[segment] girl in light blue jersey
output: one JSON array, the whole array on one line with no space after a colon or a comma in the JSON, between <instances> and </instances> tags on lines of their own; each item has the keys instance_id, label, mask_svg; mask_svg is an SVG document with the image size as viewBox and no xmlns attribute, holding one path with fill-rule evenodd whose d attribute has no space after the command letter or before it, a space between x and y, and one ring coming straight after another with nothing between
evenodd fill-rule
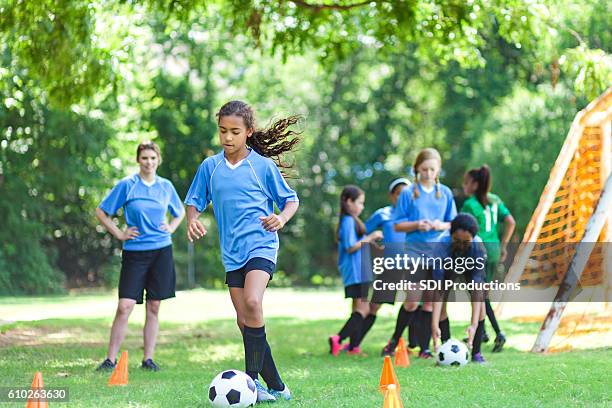
<instances>
[{"instance_id":1,"label":"girl in light blue jersey","mask_svg":"<svg viewBox=\"0 0 612 408\"><path fill-rule=\"evenodd\" d=\"M298 140L289 128L298 122L299 116L294 116L277 121L267 130L256 130L254 114L250 106L240 101L231 101L222 106L217 114L220 144L224 147L221 152L204 160L198 169L186 198L188 222L188 239L192 242L201 238L206 234L206 230L198 218L211 201L218 226L223 263L226 273L226 281L237 316L237 322L243 336L246 372L255 381L258 402L274 401L278 398L291 399L289 390L282 381L276 368L266 336L262 305L264 292L274 273L279 246L278 231L292 218L298 208L298 196L285 181L277 166L286 167L279 161L275 163L270 157L279 160L280 155L293 149ZM270 388L265 389L258 379L259 373ZM279 215L274 212L274 203L280 209Z\"/></svg>"},{"instance_id":2,"label":"girl in light blue jersey","mask_svg":"<svg viewBox=\"0 0 612 408\"><path fill-rule=\"evenodd\" d=\"M137 158L140 168L139 172L120 181L96 209L96 215L100 221L112 235L123 242L122 263L119 286L119 301L112 327L107 356L106 360L98 367L99 371L115 368L117 353L127 331L128 319L136 303L143 304L143 293L146 289L146 319L144 329L144 356L142 368L154 371L160 369L152 359L158 331L158 313L161 300L175 296L175 272L172 251L171 235L176 229L184 217L184 207L174 187L170 181L156 175L157 168L161 161L160 148L153 142L140 143L137 149ZM119 229L110 217L122 208L128 229L124 230ZM166 216L169 211L173 219L166 224Z\"/></svg>"},{"instance_id":3,"label":"girl in light blue jersey","mask_svg":"<svg viewBox=\"0 0 612 408\"><path fill-rule=\"evenodd\" d=\"M406 244L409 255L414 257L427 256L435 256L435 244L450 227L450 223L457 213L453 195L450 189L439 182L439 174L441 167L441 157L438 151L432 148L426 148L417 155L414 165L414 170L416 177L415 183L401 192L395 213L395 230L406 233ZM433 358L429 348L431 336L431 318L432 304L426 298L421 310L417 313L422 294L417 292L413 293L409 292L407 298L399 312L395 330L390 340L383 350L382 355L388 355L392 354L403 332L404 328L416 320L420 350L419 358Z\"/></svg>"},{"instance_id":4,"label":"girl in light blue jersey","mask_svg":"<svg viewBox=\"0 0 612 408\"><path fill-rule=\"evenodd\" d=\"M330 354L337 357L342 348L341 343L345 338L350 338L350 342L347 348L348 354L361 354L359 346L364 334L363 329L364 319L371 309L368 300L368 294L372 276L361 267L362 261L362 245L382 238L382 233L378 230L366 235L366 227L359 217L364 207L365 195L361 189L352 185L343 187L340 198L340 215L337 233L338 247L338 266L345 289L345 298L352 298L352 313L347 321L337 334L329 337Z\"/></svg>"}]
</instances>

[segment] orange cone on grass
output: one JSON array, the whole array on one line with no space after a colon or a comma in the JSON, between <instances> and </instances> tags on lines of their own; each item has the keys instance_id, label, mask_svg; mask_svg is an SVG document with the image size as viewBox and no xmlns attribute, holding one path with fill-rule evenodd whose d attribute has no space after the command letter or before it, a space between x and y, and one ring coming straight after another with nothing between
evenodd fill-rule
<instances>
[{"instance_id":1,"label":"orange cone on grass","mask_svg":"<svg viewBox=\"0 0 612 408\"><path fill-rule=\"evenodd\" d=\"M394 365L398 367L403 367L405 368L410 366L410 362L408 353L403 337L399 339L398 344L396 348L395 353Z\"/></svg>"},{"instance_id":2,"label":"orange cone on grass","mask_svg":"<svg viewBox=\"0 0 612 408\"><path fill-rule=\"evenodd\" d=\"M394 384L390 384L387 388L384 399L383 408L403 408L403 405L399 393L397 386Z\"/></svg>"},{"instance_id":3,"label":"orange cone on grass","mask_svg":"<svg viewBox=\"0 0 612 408\"><path fill-rule=\"evenodd\" d=\"M48 408L48 403L46 399L38 398L31 398L27 400L26 408ZM41 391L44 387L43 379L41 372L36 372L31 386L31 389L35 391L37 390Z\"/></svg>"},{"instance_id":4,"label":"orange cone on grass","mask_svg":"<svg viewBox=\"0 0 612 408\"><path fill-rule=\"evenodd\" d=\"M380 380L380 391L384 393L387 389L390 384L394 384L399 392L400 386L392 364L390 356L385 356L384 361L382 372Z\"/></svg>"},{"instance_id":5,"label":"orange cone on grass","mask_svg":"<svg viewBox=\"0 0 612 408\"><path fill-rule=\"evenodd\" d=\"M108 386L124 386L128 384L128 351L123 351L118 363L113 372L108 382Z\"/></svg>"}]
</instances>

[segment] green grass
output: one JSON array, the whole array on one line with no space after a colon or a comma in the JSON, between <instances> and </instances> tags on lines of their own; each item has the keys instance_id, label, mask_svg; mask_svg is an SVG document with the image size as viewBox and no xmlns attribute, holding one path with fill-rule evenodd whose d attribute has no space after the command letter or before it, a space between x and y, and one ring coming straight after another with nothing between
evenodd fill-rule
<instances>
[{"instance_id":1,"label":"green grass","mask_svg":"<svg viewBox=\"0 0 612 408\"><path fill-rule=\"evenodd\" d=\"M14 322L0 328L0 387L30 386L35 370L42 370L46 387L69 387L70 403L50 406L101 407L179 407L206 406L207 386L218 371L230 368L243 369L242 343L233 319L211 320L178 324L169 317L162 324L156 358L163 370L158 373L143 372L137 368L142 356L141 327L139 323L130 324L130 332L123 348L130 352L130 377L128 386L109 388L106 384L109 375L92 371L105 355L110 317L89 319L67 318ZM469 365L462 368L436 368L431 361L412 359L410 368L396 370L401 386L401 396L406 407L529 407L612 406L609 379L612 350L608 348L547 355L534 355L509 347L500 354L489 353L491 345L485 345L484 353L489 362L486 366ZM313 407L382 407L383 398L377 388L383 361L378 354L392 328L391 307L386 316L382 315L364 342L364 350L370 357L341 356L335 359L327 354L326 339L328 334L337 330L343 322L338 319L312 320L275 317L267 319L268 337L283 378L293 391L294 401L276 406ZM504 329L510 338L535 332L539 324L522 324L504 321ZM459 322L452 327L455 337L462 337L464 326ZM338 307L343 306L338 295ZM0 406L18 406L13 403Z\"/></svg>"}]
</instances>

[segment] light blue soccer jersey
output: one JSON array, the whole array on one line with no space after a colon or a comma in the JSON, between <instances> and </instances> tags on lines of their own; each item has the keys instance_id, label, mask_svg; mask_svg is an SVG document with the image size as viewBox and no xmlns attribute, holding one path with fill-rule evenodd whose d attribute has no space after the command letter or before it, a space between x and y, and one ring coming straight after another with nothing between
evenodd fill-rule
<instances>
[{"instance_id":1,"label":"light blue soccer jersey","mask_svg":"<svg viewBox=\"0 0 612 408\"><path fill-rule=\"evenodd\" d=\"M395 224L407 221L415 221L426 219L431 221L438 220L444 222L450 222L457 214L455 203L451 190L446 185L439 184L440 194L440 198L436 198L436 188L429 192L425 191L420 184L416 183L408 188L404 188L399 196L396 211L394 212ZM406 233L406 242L437 242L446 231L416 231ZM413 188L419 188L419 197L414 199L413 194Z\"/></svg>"},{"instance_id":2,"label":"light blue soccer jersey","mask_svg":"<svg viewBox=\"0 0 612 408\"><path fill-rule=\"evenodd\" d=\"M375 211L365 223L367 233L370 233L381 228L383 235L383 243L405 243L405 232L396 232L394 229L395 222L394 221L394 213L395 207L391 206L386 206Z\"/></svg>"},{"instance_id":3,"label":"light blue soccer jersey","mask_svg":"<svg viewBox=\"0 0 612 408\"><path fill-rule=\"evenodd\" d=\"M440 198L436 198L436 188L429 192L425 191L420 184L415 183L411 186L403 189L398 198L398 202L394 214L395 224L407 221L415 221L426 219L431 221L438 220L444 222L450 222L456 216L457 212L453 196L451 191L446 185L439 184ZM405 234L406 239L408 255L412 256L431 255L435 250L435 243L439 241L445 232L432 230L428 231L421 231L417 230ZM418 198L413 197L413 188L418 188L420 194Z\"/></svg>"},{"instance_id":4,"label":"light blue soccer jersey","mask_svg":"<svg viewBox=\"0 0 612 408\"><path fill-rule=\"evenodd\" d=\"M99 208L109 215L115 215L121 207L124 211L124 216L128 227L137 227L139 234L136 238L124 241L122 249L138 251L159 249L172 244L170 233L161 229L161 225L166 222L166 215L169 210L173 217L178 217L183 214L184 210L182 203L172 183L164 178L156 176L155 181L152 185L145 184L138 174L124 178L117 184L100 204Z\"/></svg>"},{"instance_id":5,"label":"light blue soccer jersey","mask_svg":"<svg viewBox=\"0 0 612 408\"><path fill-rule=\"evenodd\" d=\"M204 160L199 167L185 199L185 204L196 208L199 212L203 212L211 201L218 226L223 262L226 272L237 270L246 264L251 258L260 257L276 263L279 244L278 233L265 231L259 216L268 216L274 212L274 203L282 212L287 202L298 202L297 193L288 186L275 163L270 159L262 156L250 148L249 155L235 166L230 165L225 159L223 151Z\"/></svg>"},{"instance_id":6,"label":"light blue soccer jersey","mask_svg":"<svg viewBox=\"0 0 612 408\"><path fill-rule=\"evenodd\" d=\"M352 253L348 253L348 249L355 245L364 236L358 236L356 229L356 224L354 218L348 215L343 215L340 220L338 232L338 267L345 287L350 285L367 282L371 281L371 277L362 271L361 264L364 248L367 248L367 245Z\"/></svg>"}]
</instances>

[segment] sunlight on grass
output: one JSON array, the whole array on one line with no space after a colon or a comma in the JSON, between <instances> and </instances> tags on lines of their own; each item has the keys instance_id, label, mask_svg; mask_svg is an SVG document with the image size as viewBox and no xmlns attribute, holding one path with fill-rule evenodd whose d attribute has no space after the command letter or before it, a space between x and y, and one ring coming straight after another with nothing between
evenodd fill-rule
<instances>
[{"instance_id":1,"label":"sunlight on grass","mask_svg":"<svg viewBox=\"0 0 612 408\"><path fill-rule=\"evenodd\" d=\"M203 364L216 363L228 360L241 360L244 354L242 344L235 343L237 344L217 345L212 345L205 347L192 347L188 349L190 356L187 360L191 362Z\"/></svg>"}]
</instances>

